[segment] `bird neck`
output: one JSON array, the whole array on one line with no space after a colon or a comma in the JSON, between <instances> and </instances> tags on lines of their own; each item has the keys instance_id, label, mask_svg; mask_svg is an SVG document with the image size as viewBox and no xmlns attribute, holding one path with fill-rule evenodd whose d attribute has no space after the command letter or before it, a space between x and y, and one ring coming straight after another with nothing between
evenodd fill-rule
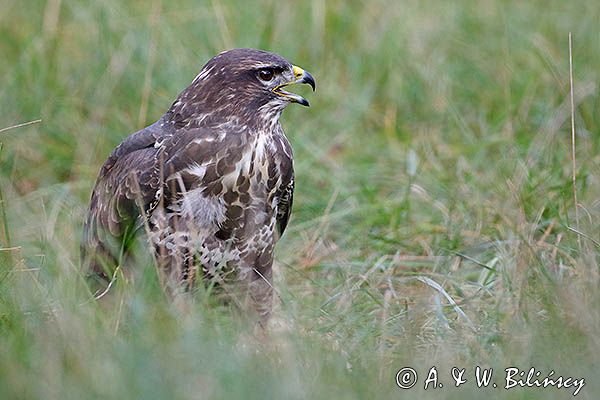
<instances>
[{"instance_id":1,"label":"bird neck","mask_svg":"<svg viewBox=\"0 0 600 400\"><path fill-rule=\"evenodd\" d=\"M280 116L287 103L277 98L273 99L266 97L262 93L251 90L247 87L239 86L234 89L227 85L212 82L210 87L206 87L207 82L201 79L197 79L181 93L164 116L165 121L172 124L177 128L214 127L224 125L230 125L232 129L237 125L245 129L258 130L274 129L278 125Z\"/></svg>"}]
</instances>

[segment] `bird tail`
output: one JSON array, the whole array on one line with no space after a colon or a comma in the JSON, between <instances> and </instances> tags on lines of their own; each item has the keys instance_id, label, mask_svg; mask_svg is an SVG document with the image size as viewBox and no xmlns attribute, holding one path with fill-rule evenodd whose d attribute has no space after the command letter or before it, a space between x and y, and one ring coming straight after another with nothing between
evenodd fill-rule
<instances>
[{"instance_id":1,"label":"bird tail","mask_svg":"<svg viewBox=\"0 0 600 400\"><path fill-rule=\"evenodd\" d=\"M95 295L105 290L113 279L118 267L122 264L125 257L129 249L133 236L133 226L130 225L120 226L124 230L118 235L111 234L109 228L100 223L94 207L91 207L84 227L80 249L82 272L83 276L88 284L92 293Z\"/></svg>"},{"instance_id":2,"label":"bird tail","mask_svg":"<svg viewBox=\"0 0 600 400\"><path fill-rule=\"evenodd\" d=\"M90 228L90 221L88 220L85 225L80 250L82 273L85 280L94 296L106 289L110 283L119 262L115 254L99 237L97 232Z\"/></svg>"}]
</instances>

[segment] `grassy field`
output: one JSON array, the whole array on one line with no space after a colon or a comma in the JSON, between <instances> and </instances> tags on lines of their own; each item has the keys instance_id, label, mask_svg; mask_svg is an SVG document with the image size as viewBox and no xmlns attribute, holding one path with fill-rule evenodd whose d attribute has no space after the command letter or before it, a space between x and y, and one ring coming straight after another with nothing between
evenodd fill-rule
<instances>
[{"instance_id":1,"label":"grassy field","mask_svg":"<svg viewBox=\"0 0 600 400\"><path fill-rule=\"evenodd\" d=\"M595 1L296 1L153 1L3 0L0 15L0 129L40 119L36 124L0 131L0 399L222 399L309 398L338 399L387 398L450 399L478 398L537 399L571 399L575 388L504 388L505 367L536 368L540 376L586 378L577 398L597 399L600 394L600 94L600 9ZM276 251L277 302L268 337L260 339L239 315L213 305L201 293L187 311L175 307L162 295L151 262L139 263L144 275L134 282L118 281L119 295L108 308L91 301L79 271L78 243L89 196L100 165L124 136L156 120L211 56L232 47L257 47L277 52L315 75L318 92L307 94L312 108L289 107L281 121L294 147L297 185L292 221ZM395 384L396 374L403 367L413 367L420 377L415 387L404 391ZM497 388L476 388L474 367L493 368ZM570 103L568 32L573 32L574 115ZM423 390L426 375L436 365L443 388ZM452 366L464 368L468 382L456 388L450 373ZM571 116L576 128L576 169L572 163Z\"/></svg>"}]
</instances>

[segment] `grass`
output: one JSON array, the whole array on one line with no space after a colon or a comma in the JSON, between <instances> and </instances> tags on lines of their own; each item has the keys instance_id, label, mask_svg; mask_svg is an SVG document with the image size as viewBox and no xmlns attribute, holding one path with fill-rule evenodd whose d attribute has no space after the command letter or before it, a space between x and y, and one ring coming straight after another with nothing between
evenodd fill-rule
<instances>
[{"instance_id":1,"label":"grass","mask_svg":"<svg viewBox=\"0 0 600 400\"><path fill-rule=\"evenodd\" d=\"M0 132L0 399L165 398L444 398L565 399L574 389L477 388L472 374L476 366L494 368L496 382L503 387L504 368L514 366L587 379L577 398L598 398L597 372L600 350L599 234L600 202L600 120L598 26L600 11L594 1L478 1L373 1L244 2L240 1L119 2L29 1L6 0L0 18L0 129L41 118L41 122ZM149 262L139 262L144 274L132 282L117 281L121 293L108 308L91 302L78 270L78 242L91 188L101 163L124 136L156 120L211 55L230 47L258 47L278 52L315 75L319 90L308 95L312 108L289 107L282 121L295 150L297 185L292 222L277 249L276 285L278 300L269 336L261 341L239 314L217 307L203 294L185 311L165 301ZM568 34L573 36L574 113L576 133L578 223L573 199ZM416 369L421 379L414 389L403 391L395 385L396 372L407 365ZM425 376L435 364L444 388L423 390ZM466 368L467 383L455 389L449 374L452 366Z\"/></svg>"}]
</instances>

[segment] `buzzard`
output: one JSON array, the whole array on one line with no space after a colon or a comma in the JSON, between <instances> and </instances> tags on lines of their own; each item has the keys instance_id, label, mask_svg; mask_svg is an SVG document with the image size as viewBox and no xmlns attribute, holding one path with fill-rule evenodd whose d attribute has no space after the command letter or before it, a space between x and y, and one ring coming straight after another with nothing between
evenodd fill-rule
<instances>
[{"instance_id":1,"label":"buzzard","mask_svg":"<svg viewBox=\"0 0 600 400\"><path fill-rule=\"evenodd\" d=\"M278 119L286 106L294 102L309 107L308 100L283 88L291 84L308 84L315 90L315 81L310 74L277 54L253 49L234 49L218 54L207 63L189 86L182 91L166 113L155 123L127 137L110 155L100 170L92 195L84 229L81 251L86 278L105 291L114 278L116 268L123 263L135 238L143 233L152 250L164 289L171 294L189 291L197 280L211 280L219 285L235 289L244 296L242 301L262 317L268 316L271 308L272 290L271 282L274 245L284 231L290 217L294 187L292 150Z\"/></svg>"}]
</instances>

